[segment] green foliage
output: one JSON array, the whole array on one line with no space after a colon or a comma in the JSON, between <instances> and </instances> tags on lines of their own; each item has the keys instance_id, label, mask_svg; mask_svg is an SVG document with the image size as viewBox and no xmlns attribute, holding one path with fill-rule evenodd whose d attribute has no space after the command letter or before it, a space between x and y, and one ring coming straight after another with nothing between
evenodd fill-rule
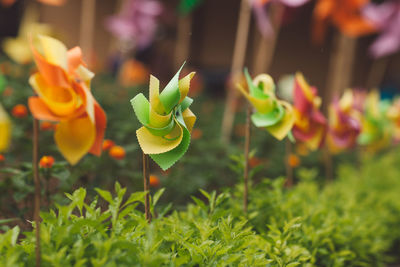
<instances>
[{"instance_id":1,"label":"green foliage","mask_svg":"<svg viewBox=\"0 0 400 267\"><path fill-rule=\"evenodd\" d=\"M316 172L311 170L298 171L302 181L295 187L290 189L283 188L283 179L265 180L251 188L250 195L249 212L246 217L242 212L242 186L221 193L201 191L201 197L192 197L194 204L188 204L185 210L169 212L170 205L162 209L152 206L153 214L158 214L151 224L147 223L141 208L145 192L137 192L127 195L126 190L116 183L114 189L115 193L96 188L97 195L92 202L87 202L87 191L82 188L67 196L67 204L57 204L57 209L42 213L41 236L43 266L380 266L395 260L393 252L400 240L400 200L397 195L400 190L400 169L395 165L400 159L394 152L380 158L364 159L360 170L348 165L340 166L338 180L322 187L316 181ZM0 235L0 266L34 266L34 231L22 233L17 226ZM153 205L159 200L165 189L153 194Z\"/></svg>"}]
</instances>

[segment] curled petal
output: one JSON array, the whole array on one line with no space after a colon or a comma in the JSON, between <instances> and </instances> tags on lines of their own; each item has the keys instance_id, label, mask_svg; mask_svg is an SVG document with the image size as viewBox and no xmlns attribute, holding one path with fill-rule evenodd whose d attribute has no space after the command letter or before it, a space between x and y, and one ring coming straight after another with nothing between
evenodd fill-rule
<instances>
[{"instance_id":1,"label":"curled petal","mask_svg":"<svg viewBox=\"0 0 400 267\"><path fill-rule=\"evenodd\" d=\"M55 132L55 141L60 151L70 164L75 165L85 154L89 152L96 138L96 126L92 122L88 116L71 120L65 121L60 122Z\"/></svg>"},{"instance_id":2,"label":"curled petal","mask_svg":"<svg viewBox=\"0 0 400 267\"><path fill-rule=\"evenodd\" d=\"M268 96L266 98L262 99L257 98L251 95L239 84L237 84L237 87L239 91L243 94L254 107L257 111L264 114L272 111L274 107L274 102L272 98Z\"/></svg>"},{"instance_id":3,"label":"curled petal","mask_svg":"<svg viewBox=\"0 0 400 267\"><path fill-rule=\"evenodd\" d=\"M47 106L55 116L66 117L71 116L76 110L78 103L78 96L75 92L71 87L60 87L52 86L46 82L41 74L38 73L31 76L29 80L30 85L31 85L41 99Z\"/></svg>"},{"instance_id":4,"label":"curled petal","mask_svg":"<svg viewBox=\"0 0 400 267\"><path fill-rule=\"evenodd\" d=\"M281 140L286 137L289 132L292 128L294 123L294 115L292 106L288 103L284 101L279 101L280 103L285 109L284 117L276 124L271 126L266 127L267 131L269 131L276 139Z\"/></svg>"},{"instance_id":5,"label":"curled petal","mask_svg":"<svg viewBox=\"0 0 400 267\"><path fill-rule=\"evenodd\" d=\"M102 151L102 147L107 120L105 112L97 102L95 102L94 106L95 114L95 118L96 136L95 140L89 152L97 156L100 156Z\"/></svg>"},{"instance_id":6,"label":"curled petal","mask_svg":"<svg viewBox=\"0 0 400 267\"><path fill-rule=\"evenodd\" d=\"M190 109L184 109L186 110L182 113L183 119L188 130L191 133L192 130L196 120L196 117Z\"/></svg>"},{"instance_id":7,"label":"curled petal","mask_svg":"<svg viewBox=\"0 0 400 267\"><path fill-rule=\"evenodd\" d=\"M181 142L183 137L182 131L182 126L179 125L179 123L175 123L173 131L175 135L171 135L170 138L165 138L161 136L157 136L150 132L146 127L142 127L138 130L136 132L137 137L141 148L145 154L159 154L167 152L173 149L178 146Z\"/></svg>"}]
</instances>

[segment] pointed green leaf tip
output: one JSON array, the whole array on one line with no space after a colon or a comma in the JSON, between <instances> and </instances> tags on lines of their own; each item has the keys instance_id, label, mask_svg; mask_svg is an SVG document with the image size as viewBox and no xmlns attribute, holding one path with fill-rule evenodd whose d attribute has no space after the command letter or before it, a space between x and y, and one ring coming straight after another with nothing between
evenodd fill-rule
<instances>
[{"instance_id":1,"label":"pointed green leaf tip","mask_svg":"<svg viewBox=\"0 0 400 267\"><path fill-rule=\"evenodd\" d=\"M159 89L159 82L156 77L151 76L150 83L150 101L141 93L135 96L131 101L134 112L139 121L144 126L136 131L139 144L143 152L148 155L164 170L168 169L184 155L188 148L190 143L190 133L196 119L195 115L190 111L189 107L194 100L186 96L189 90L190 82L193 74L190 74L180 80L178 79L185 62L160 94Z\"/></svg>"}]
</instances>

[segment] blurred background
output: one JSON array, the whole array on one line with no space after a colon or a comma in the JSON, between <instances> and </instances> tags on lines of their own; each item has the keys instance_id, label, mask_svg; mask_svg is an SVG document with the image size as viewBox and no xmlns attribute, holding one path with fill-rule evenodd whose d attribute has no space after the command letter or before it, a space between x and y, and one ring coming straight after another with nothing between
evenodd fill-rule
<instances>
[{"instance_id":1,"label":"blurred background","mask_svg":"<svg viewBox=\"0 0 400 267\"><path fill-rule=\"evenodd\" d=\"M29 47L28 35L45 34L59 39L69 48L80 46L90 69L96 73L92 86L92 93L104 109L108 117L105 150L101 157L87 156L72 168L62 158L53 142L53 126L42 124L40 155L52 155L56 160L49 181L52 201L63 201L62 192L70 192L78 186L111 188L117 179L131 191L142 190L141 151L137 143L135 132L140 126L128 101L141 91L147 96L149 73L154 74L165 86L186 59L184 72L197 71L190 89L194 102L190 109L198 116L191 145L186 155L171 170L163 171L155 164L150 164L154 190L164 186L168 188L163 197L164 203L173 202L178 208L201 188L208 190L232 186L242 179L245 109L245 101L238 97L227 100L237 79L234 74L248 67L252 76L267 71L277 83L283 77L301 71L310 84L317 87L323 103L329 103L334 95L339 95L347 88L355 88L366 91L379 87L383 98L391 98L398 93L400 84L400 55L397 51L400 47L400 35L392 29L395 41L390 52L378 56L371 53L371 46L385 30L382 25L375 26L368 33L354 30L353 16L363 16L363 8L369 4L380 6L388 2L398 7L391 17L400 18L398 1L352 1L340 0L298 1L303 5L293 5L297 1L259 0L162 0L0 0L0 69L6 80L1 102L7 112L12 115L13 135L10 149L3 154L0 190L4 199L10 192L15 196L11 206L4 206L4 214L15 213L19 216L29 209L29 203L22 204L33 191L30 164L31 156L32 118L26 108L27 100L33 93L27 81L35 67ZM285 142L278 142L264 131L253 131L251 157L252 177L255 184L264 177L286 176L285 165L289 155L293 166L313 167L322 184L326 167L319 151L311 152L300 146L288 154ZM227 113L234 113L230 142L221 142L221 129ZM343 162L356 162L357 156L353 149L333 157L333 165ZM320 20L317 6L329 2L331 17ZM324 38L316 42L314 36L320 25L326 26ZM295 169L295 181L300 177ZM112 145L120 148L111 150Z\"/></svg>"}]
</instances>

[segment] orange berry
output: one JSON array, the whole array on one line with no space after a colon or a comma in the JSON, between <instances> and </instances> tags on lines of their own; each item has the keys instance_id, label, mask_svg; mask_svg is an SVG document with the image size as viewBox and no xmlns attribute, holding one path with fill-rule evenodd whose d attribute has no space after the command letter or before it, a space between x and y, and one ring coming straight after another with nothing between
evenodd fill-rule
<instances>
[{"instance_id":1,"label":"orange berry","mask_svg":"<svg viewBox=\"0 0 400 267\"><path fill-rule=\"evenodd\" d=\"M52 123L47 121L42 121L44 122L41 122L40 126L40 130L43 131L49 131L54 130L56 125Z\"/></svg>"},{"instance_id":2,"label":"orange berry","mask_svg":"<svg viewBox=\"0 0 400 267\"><path fill-rule=\"evenodd\" d=\"M160 185L160 181L158 177L159 176L154 175L150 175L150 177L149 181L150 187L159 187Z\"/></svg>"},{"instance_id":3,"label":"orange berry","mask_svg":"<svg viewBox=\"0 0 400 267\"><path fill-rule=\"evenodd\" d=\"M40 159L39 164L39 166L42 168L52 168L53 164L54 164L55 160L52 156L44 156Z\"/></svg>"},{"instance_id":4,"label":"orange berry","mask_svg":"<svg viewBox=\"0 0 400 267\"><path fill-rule=\"evenodd\" d=\"M115 159L120 160L124 159L126 154L126 153L123 147L119 146L112 146L109 151L109 155Z\"/></svg>"},{"instance_id":5,"label":"orange berry","mask_svg":"<svg viewBox=\"0 0 400 267\"><path fill-rule=\"evenodd\" d=\"M28 115L28 111L25 105L21 104L17 104L17 105L13 107L12 112L11 112L14 117L18 118L22 118L27 116Z\"/></svg>"},{"instance_id":6,"label":"orange berry","mask_svg":"<svg viewBox=\"0 0 400 267\"><path fill-rule=\"evenodd\" d=\"M309 154L309 150L305 144L301 143L299 143L296 148L297 153L302 156L307 156Z\"/></svg>"},{"instance_id":7,"label":"orange berry","mask_svg":"<svg viewBox=\"0 0 400 267\"><path fill-rule=\"evenodd\" d=\"M262 164L262 160L261 159L254 156L250 158L249 161L249 166L253 168L261 164Z\"/></svg>"},{"instance_id":8,"label":"orange berry","mask_svg":"<svg viewBox=\"0 0 400 267\"><path fill-rule=\"evenodd\" d=\"M288 157L288 163L290 167L294 168L299 166L300 164L300 160L298 156L294 154L290 154Z\"/></svg>"},{"instance_id":9,"label":"orange berry","mask_svg":"<svg viewBox=\"0 0 400 267\"><path fill-rule=\"evenodd\" d=\"M0 162L4 161L5 159L4 155L0 154Z\"/></svg>"},{"instance_id":10,"label":"orange berry","mask_svg":"<svg viewBox=\"0 0 400 267\"><path fill-rule=\"evenodd\" d=\"M195 140L200 139L202 137L203 133L201 129L195 128L197 129L193 129L192 134L192 139Z\"/></svg>"},{"instance_id":11,"label":"orange berry","mask_svg":"<svg viewBox=\"0 0 400 267\"><path fill-rule=\"evenodd\" d=\"M127 87L140 84L144 84L148 82L149 71L147 67L142 63L138 61L132 59L127 61L122 65L119 75L119 80L122 85Z\"/></svg>"},{"instance_id":12,"label":"orange berry","mask_svg":"<svg viewBox=\"0 0 400 267\"><path fill-rule=\"evenodd\" d=\"M115 145L115 142L109 139L105 139L103 142L102 147L103 150L108 150Z\"/></svg>"}]
</instances>

